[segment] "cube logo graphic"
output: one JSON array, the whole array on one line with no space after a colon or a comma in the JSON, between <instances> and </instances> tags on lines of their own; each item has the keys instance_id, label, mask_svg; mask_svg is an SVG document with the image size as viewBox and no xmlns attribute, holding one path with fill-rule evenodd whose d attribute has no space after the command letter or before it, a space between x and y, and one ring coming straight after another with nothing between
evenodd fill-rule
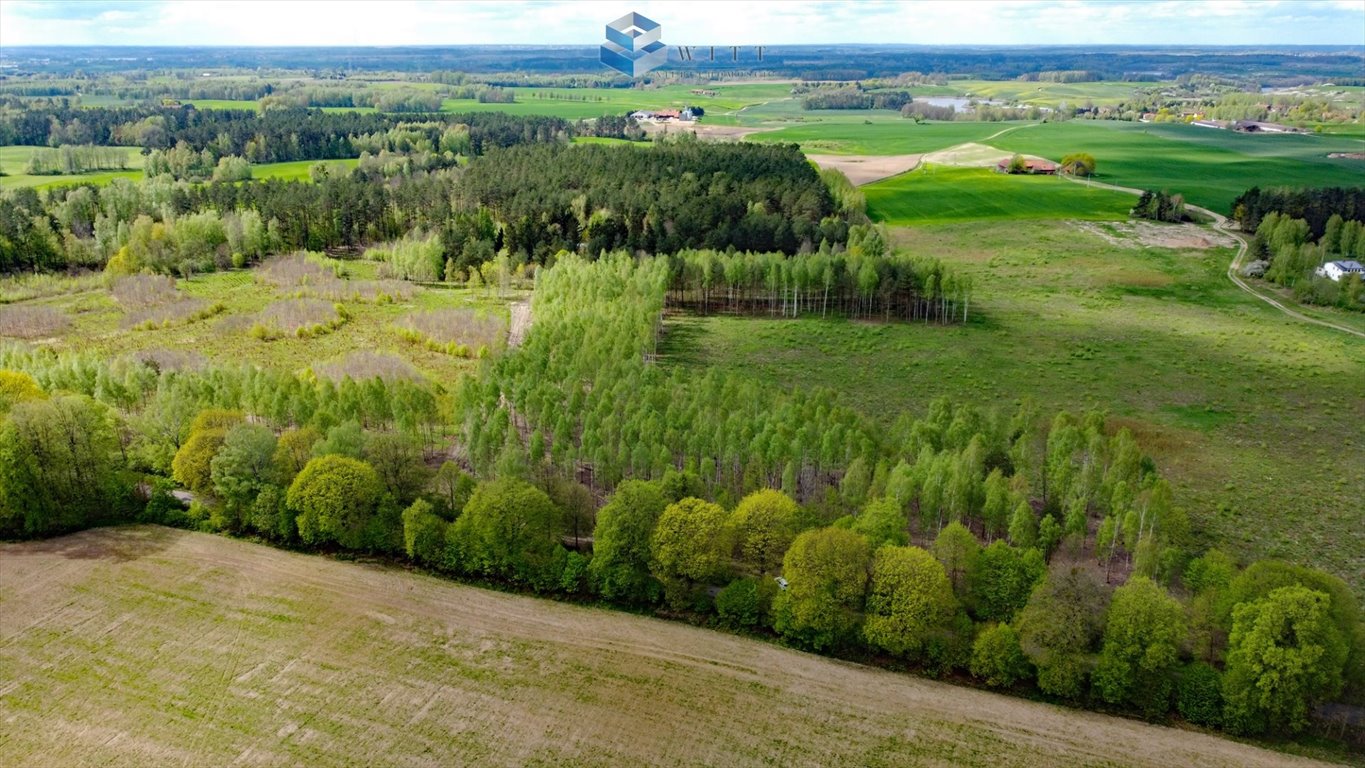
<instances>
[{"instance_id":1,"label":"cube logo graphic","mask_svg":"<svg viewBox=\"0 0 1365 768\"><path fill-rule=\"evenodd\" d=\"M630 77L638 77L666 63L668 51L667 46L660 41L661 27L658 23L632 11L605 26L606 38L600 49L600 62Z\"/></svg>"}]
</instances>

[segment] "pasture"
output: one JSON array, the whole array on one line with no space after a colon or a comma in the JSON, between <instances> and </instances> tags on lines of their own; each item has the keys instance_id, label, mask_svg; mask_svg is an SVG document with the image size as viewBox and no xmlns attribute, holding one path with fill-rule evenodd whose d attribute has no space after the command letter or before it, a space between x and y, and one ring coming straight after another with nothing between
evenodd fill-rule
<instances>
[{"instance_id":1,"label":"pasture","mask_svg":"<svg viewBox=\"0 0 1365 768\"><path fill-rule=\"evenodd\" d=\"M1037 155L1056 160L1071 152L1088 152L1097 159L1097 179L1117 185L1182 193L1189 202L1226 214L1233 199L1252 186L1347 186L1360 184L1365 174L1365 161L1327 158L1328 153L1365 151L1365 135L1251 134L1174 124L1074 120L1063 123L1047 123L1006 134L985 142L1006 151Z\"/></svg>"},{"instance_id":2,"label":"pasture","mask_svg":"<svg viewBox=\"0 0 1365 768\"><path fill-rule=\"evenodd\" d=\"M825 387L873 418L891 420L902 412L920 413L934 397L946 396L1012 411L1022 398L1032 398L1045 412L1101 408L1116 425L1129 426L1174 486L1203 544L1221 546L1242 557L1283 557L1328 569L1360 589L1365 583L1365 527L1361 527L1361 499L1365 497L1365 438L1357 415L1365 412L1365 346L1355 337L1293 320L1234 287L1224 276L1233 249L1152 248L1112 226L1061 222L999 221L928 225L892 230L897 243L909 252L943 258L974 279L973 321L964 326L852 323L840 320L685 317L671 323L663 350L665 359L700 372L713 365L780 387Z\"/></svg>"},{"instance_id":3,"label":"pasture","mask_svg":"<svg viewBox=\"0 0 1365 768\"><path fill-rule=\"evenodd\" d=\"M0 545L0 668L7 670L0 692L0 741L11 764L100 765L547 765L907 766L1095 765L1308 766L1320 763L1208 735L1042 704L850 664L678 623L478 589L388 567L340 562L206 534L146 526L94 530L48 541Z\"/></svg>"},{"instance_id":4,"label":"pasture","mask_svg":"<svg viewBox=\"0 0 1365 768\"><path fill-rule=\"evenodd\" d=\"M1007 175L988 168L959 168L929 164L913 171L867 185L863 188L868 204L868 214L873 220L895 225L958 221L973 221L1041 219L1065 219L1111 220L1126 218L1136 198L1129 194L1077 184L1056 176Z\"/></svg>"},{"instance_id":5,"label":"pasture","mask_svg":"<svg viewBox=\"0 0 1365 768\"><path fill-rule=\"evenodd\" d=\"M117 147L111 148L122 154L126 163L126 170L100 170L77 174L27 174L25 170L31 158L37 155L55 155L59 150L47 147L9 145L0 147L0 170L5 175L0 175L0 189L19 187L45 188L64 184L83 183L105 184L115 178L141 178L144 158L139 147Z\"/></svg>"},{"instance_id":6,"label":"pasture","mask_svg":"<svg viewBox=\"0 0 1365 768\"><path fill-rule=\"evenodd\" d=\"M175 286L184 299L197 300L205 307L221 305L217 311L197 317L173 318L164 325L158 320L143 327L129 328L128 318L136 316L133 308L121 306L105 283L76 279L73 291L64 293L59 285L45 287L47 295L13 303L13 307L49 307L69 319L71 325L59 334L36 341L57 350L91 352L105 359L141 353L185 355L224 365L243 363L290 371L342 361L355 352L378 352L395 357L436 381L450 382L474 365L469 359L435 350L419 342L404 339L399 326L405 318L417 312L461 307L507 319L506 303L488 290L402 284L411 294L391 301L362 300L351 295L340 301L348 317L331 331L305 337L289 335L267 339L253 337L251 329L268 307L292 295L293 288L270 286L258 269L223 271L177 280ZM341 267L350 278L341 285L368 292L380 266L374 262L326 260L329 265ZM0 341L9 341L4 328L0 328ZM330 304L337 296L321 296Z\"/></svg>"}]
</instances>

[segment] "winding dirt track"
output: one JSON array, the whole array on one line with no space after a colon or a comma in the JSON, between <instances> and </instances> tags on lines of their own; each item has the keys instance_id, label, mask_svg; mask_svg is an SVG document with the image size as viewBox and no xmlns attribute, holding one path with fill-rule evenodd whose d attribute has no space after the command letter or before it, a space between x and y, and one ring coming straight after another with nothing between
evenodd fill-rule
<instances>
[{"instance_id":1,"label":"winding dirt track","mask_svg":"<svg viewBox=\"0 0 1365 768\"><path fill-rule=\"evenodd\" d=\"M335 561L205 534L142 526L99 530L41 542L0 545L0 734L6 764L23 766L436 765L1013 766L1308 766L1321 764L1211 736L1043 704L831 660L684 624L472 588L398 569Z\"/></svg>"}]
</instances>

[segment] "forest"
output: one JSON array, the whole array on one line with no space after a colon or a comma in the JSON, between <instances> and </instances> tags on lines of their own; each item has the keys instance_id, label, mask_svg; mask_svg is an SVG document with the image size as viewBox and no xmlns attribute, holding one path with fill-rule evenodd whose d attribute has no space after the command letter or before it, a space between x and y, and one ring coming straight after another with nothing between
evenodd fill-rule
<instances>
[{"instance_id":1,"label":"forest","mask_svg":"<svg viewBox=\"0 0 1365 768\"><path fill-rule=\"evenodd\" d=\"M765 636L823 653L908 667L933 676L969 675L982 685L1156 719L1171 717L1246 734L1298 732L1319 702L1360 696L1365 679L1365 627L1347 585L1316 570L1268 560L1241 567L1217 549L1199 553L1174 490L1127 429L1110 427L1102 413L1044 415L1026 402L1011 413L938 399L923 415L902 414L887 427L871 423L824 392L762 390L742 377L665 370L652 361L673 261L617 253L592 261L566 253L538 277L535 325L523 346L486 362L479 374L446 386L398 378L340 382L246 367L184 368L16 347L0 347L0 526L6 536L45 536L97 524L136 520L249 536L293 548L397 557L434 571L581 600L595 599ZM178 486L191 492L188 509L169 492Z\"/></svg>"},{"instance_id":2,"label":"forest","mask_svg":"<svg viewBox=\"0 0 1365 768\"><path fill-rule=\"evenodd\" d=\"M565 146L558 131L541 130L563 122L500 116L484 123L485 134L463 123L397 124L389 130L345 138L350 145L363 147L358 167L348 174L315 169L312 180L247 180L251 169L229 154L214 162L212 152L183 145L150 153L146 166L158 175L138 183L120 178L107 185L60 186L42 193L24 187L0 193L0 272L106 267L123 253L120 269L131 263L165 274L186 274L249 264L270 253L351 249L402 238L413 232L439 233L446 268L435 279L452 279L506 251L516 263L545 263L561 250L594 255L619 248L658 253L704 248L793 254L846 244L850 221L865 220L858 197L844 181L838 199L795 145L663 143L641 152L617 152L611 147ZM505 140L534 142L519 149L492 148Z\"/></svg>"}]
</instances>

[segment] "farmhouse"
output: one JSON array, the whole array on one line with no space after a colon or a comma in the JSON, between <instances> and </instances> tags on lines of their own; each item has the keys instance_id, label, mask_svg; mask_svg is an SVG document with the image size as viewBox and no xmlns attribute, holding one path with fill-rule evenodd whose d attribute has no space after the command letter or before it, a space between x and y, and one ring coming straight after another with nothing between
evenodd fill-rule
<instances>
[{"instance_id":1,"label":"farmhouse","mask_svg":"<svg viewBox=\"0 0 1365 768\"><path fill-rule=\"evenodd\" d=\"M1234 130L1249 133L1284 133L1299 132L1294 127L1276 123L1257 121L1243 120L1245 121L1237 121L1231 125Z\"/></svg>"},{"instance_id":2,"label":"farmhouse","mask_svg":"<svg viewBox=\"0 0 1365 768\"><path fill-rule=\"evenodd\" d=\"M1325 263L1316 270L1316 274L1337 282L1351 274L1358 274L1365 278L1365 266L1354 260L1340 260Z\"/></svg>"},{"instance_id":3,"label":"farmhouse","mask_svg":"<svg viewBox=\"0 0 1365 768\"><path fill-rule=\"evenodd\" d=\"M1057 173L1058 165L1047 160L1037 159L1025 159L1023 169L1016 172L1018 173L1051 175ZM996 171L1000 173L1011 173L1010 168L1011 160L1007 158L999 161L996 166Z\"/></svg>"}]
</instances>

